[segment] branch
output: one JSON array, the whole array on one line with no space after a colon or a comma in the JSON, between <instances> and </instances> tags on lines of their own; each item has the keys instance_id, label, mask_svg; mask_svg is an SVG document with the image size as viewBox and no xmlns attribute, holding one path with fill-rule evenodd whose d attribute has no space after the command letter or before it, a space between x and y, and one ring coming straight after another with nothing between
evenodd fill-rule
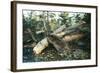
<instances>
[{"instance_id":1,"label":"branch","mask_svg":"<svg viewBox=\"0 0 100 73\"><path fill-rule=\"evenodd\" d=\"M27 30L30 35L32 38L32 40L36 42L37 41L34 36L30 28L27 29Z\"/></svg>"},{"instance_id":2,"label":"branch","mask_svg":"<svg viewBox=\"0 0 100 73\"><path fill-rule=\"evenodd\" d=\"M36 45L35 41L34 43L27 45L22 46L25 48L29 47L32 48L36 46Z\"/></svg>"},{"instance_id":3,"label":"branch","mask_svg":"<svg viewBox=\"0 0 100 73\"><path fill-rule=\"evenodd\" d=\"M66 30L66 26L64 25L61 26L52 33L55 34L62 32L65 28Z\"/></svg>"}]
</instances>

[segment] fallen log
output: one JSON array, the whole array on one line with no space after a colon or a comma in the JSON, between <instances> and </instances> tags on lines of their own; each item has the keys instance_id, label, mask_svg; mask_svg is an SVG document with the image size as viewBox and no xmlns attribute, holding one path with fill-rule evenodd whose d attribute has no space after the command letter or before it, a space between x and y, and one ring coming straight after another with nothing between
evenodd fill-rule
<instances>
[{"instance_id":1,"label":"fallen log","mask_svg":"<svg viewBox=\"0 0 100 73\"><path fill-rule=\"evenodd\" d=\"M78 23L73 25L66 28L66 25L63 25L57 29L52 33L50 34L58 35L56 36L63 37L65 35L75 32L78 32L80 28L81 27L86 25L86 22L85 21L81 21Z\"/></svg>"},{"instance_id":2,"label":"fallen log","mask_svg":"<svg viewBox=\"0 0 100 73\"><path fill-rule=\"evenodd\" d=\"M59 37L63 37L65 35L69 35L69 34L77 32L77 29L73 29L73 30L64 31L56 34L53 34Z\"/></svg>"},{"instance_id":3,"label":"fallen log","mask_svg":"<svg viewBox=\"0 0 100 73\"><path fill-rule=\"evenodd\" d=\"M34 53L36 54L40 54L48 45L48 43L47 38L42 39L39 43L38 41L37 45L33 48Z\"/></svg>"},{"instance_id":4,"label":"fallen log","mask_svg":"<svg viewBox=\"0 0 100 73\"><path fill-rule=\"evenodd\" d=\"M67 29L65 25L63 25L56 30L45 38L38 43L33 49L33 52L34 50L35 54L39 54L47 47L49 43L53 44L55 48L59 51L61 51L61 49L62 47L63 49L62 50L65 49L69 50L70 49L66 43L64 42L67 42L82 38L84 35L84 34L79 33L71 34L71 35L69 34L77 31L77 28L80 28L78 27L86 23L83 21L83 22L77 24L69 27Z\"/></svg>"},{"instance_id":5,"label":"fallen log","mask_svg":"<svg viewBox=\"0 0 100 73\"><path fill-rule=\"evenodd\" d=\"M67 43L68 42L78 39L77 40L83 37L85 35L81 33L77 33L77 34L68 35L63 37L63 41L64 39Z\"/></svg>"},{"instance_id":6,"label":"fallen log","mask_svg":"<svg viewBox=\"0 0 100 73\"><path fill-rule=\"evenodd\" d=\"M40 54L49 44L49 43L53 44L53 45L56 49L57 51L62 52L64 49L69 50L70 50L69 46L67 44L68 42L78 39L82 38L84 35L85 34L81 34L77 33L79 34L67 35L62 38L59 37L55 35L50 36L52 35L50 35L46 38L45 38L38 43L33 49L33 50L35 53L36 54ZM67 42L67 43L66 44L66 42Z\"/></svg>"},{"instance_id":7,"label":"fallen log","mask_svg":"<svg viewBox=\"0 0 100 73\"><path fill-rule=\"evenodd\" d=\"M63 54L65 51L65 49L67 54L71 49L69 47L68 43L67 43L61 38L55 35L49 35L47 38L49 43L50 43L54 46L57 51L59 55L63 56Z\"/></svg>"},{"instance_id":8,"label":"fallen log","mask_svg":"<svg viewBox=\"0 0 100 73\"><path fill-rule=\"evenodd\" d=\"M84 21L80 21L80 22L73 25L65 29L70 30L77 28L81 28L79 27L84 26L86 25L86 22Z\"/></svg>"}]
</instances>

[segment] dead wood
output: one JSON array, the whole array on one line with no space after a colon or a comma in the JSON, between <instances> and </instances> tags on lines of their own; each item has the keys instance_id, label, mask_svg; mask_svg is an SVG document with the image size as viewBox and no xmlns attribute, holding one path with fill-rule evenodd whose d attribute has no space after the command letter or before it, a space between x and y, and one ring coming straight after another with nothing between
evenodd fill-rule
<instances>
[{"instance_id":1,"label":"dead wood","mask_svg":"<svg viewBox=\"0 0 100 73\"><path fill-rule=\"evenodd\" d=\"M40 54L48 45L48 43L47 38L42 39L39 43L38 41L37 45L33 48L33 50L35 53L36 54Z\"/></svg>"},{"instance_id":2,"label":"dead wood","mask_svg":"<svg viewBox=\"0 0 100 73\"><path fill-rule=\"evenodd\" d=\"M40 54L48 46L49 43L53 44L53 46L56 48L56 50L60 52L63 51L64 49L69 50L70 49L69 46L67 45L68 42L82 38L84 35L83 33L79 33L79 32L77 32L77 30L81 26L86 23L85 22L82 22L72 26L70 26L70 27L66 28L66 26L65 25L63 25L56 30L52 33L49 35L46 38L42 39L40 42L37 43L37 45L33 48L33 50L36 54ZM74 33L74 32L77 32L77 33ZM72 34L73 32L74 34ZM67 42L67 43L66 42Z\"/></svg>"}]
</instances>

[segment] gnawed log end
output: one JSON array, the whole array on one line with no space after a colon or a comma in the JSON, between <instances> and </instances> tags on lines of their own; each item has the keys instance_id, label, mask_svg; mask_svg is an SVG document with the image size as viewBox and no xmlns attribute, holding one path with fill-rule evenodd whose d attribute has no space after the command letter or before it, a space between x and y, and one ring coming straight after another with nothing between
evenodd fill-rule
<instances>
[{"instance_id":1,"label":"gnawed log end","mask_svg":"<svg viewBox=\"0 0 100 73\"><path fill-rule=\"evenodd\" d=\"M33 48L34 53L36 54L40 54L48 45L48 43L47 38L42 39L39 43L38 41L37 45Z\"/></svg>"}]
</instances>

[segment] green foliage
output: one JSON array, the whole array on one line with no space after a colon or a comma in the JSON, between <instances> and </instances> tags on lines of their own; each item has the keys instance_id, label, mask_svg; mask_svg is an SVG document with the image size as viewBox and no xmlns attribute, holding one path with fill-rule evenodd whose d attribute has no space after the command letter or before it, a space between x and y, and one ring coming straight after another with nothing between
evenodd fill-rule
<instances>
[{"instance_id":1,"label":"green foliage","mask_svg":"<svg viewBox=\"0 0 100 73\"><path fill-rule=\"evenodd\" d=\"M61 18L61 23L62 21L61 25L66 25L68 28L68 23L69 25L68 20L70 20L69 16L68 18L68 13L66 12L61 12L61 14L59 15Z\"/></svg>"}]
</instances>

